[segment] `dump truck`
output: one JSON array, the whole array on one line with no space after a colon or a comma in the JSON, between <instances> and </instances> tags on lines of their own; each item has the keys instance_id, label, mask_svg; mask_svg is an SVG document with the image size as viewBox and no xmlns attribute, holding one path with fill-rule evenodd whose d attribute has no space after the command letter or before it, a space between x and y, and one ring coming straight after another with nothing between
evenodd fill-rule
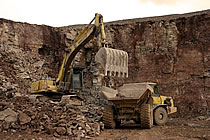
<instances>
[{"instance_id":1,"label":"dump truck","mask_svg":"<svg viewBox=\"0 0 210 140\"><path fill-rule=\"evenodd\" d=\"M156 83L150 83L146 82L144 83L137 83L125 84L117 89L116 90L111 88L106 87L102 87L102 92L105 98L109 101L111 105L108 105L104 107L103 117L103 121L106 128L118 128L120 125L122 121L127 121L132 120L136 123L141 125L142 128L144 128L148 129L152 127L153 123L157 125L162 125L166 123L168 118L168 115L176 112L178 110L177 109L174 105L172 97L162 96L159 93L158 88L158 84Z\"/></svg>"},{"instance_id":2,"label":"dump truck","mask_svg":"<svg viewBox=\"0 0 210 140\"><path fill-rule=\"evenodd\" d=\"M80 66L74 66L73 61L75 57L78 53L90 40L95 39L97 40L97 45L95 46L98 50L95 57L95 61L101 64L104 72L104 76L117 76L128 77L128 53L122 50L112 49L110 46L112 45L106 40L106 36L103 21L103 15L96 13L95 16L88 25L85 26L83 30L79 34L79 35L74 38L71 45L66 48L62 64L60 70L58 74L57 79L53 78L42 79L38 81L32 83L31 87L31 91L32 95L29 97L34 100L38 97L56 97L58 100L61 99L67 100L68 98L75 97L74 95L80 92L83 87L83 71L84 67ZM92 24L94 20L96 23Z\"/></svg>"}]
</instances>

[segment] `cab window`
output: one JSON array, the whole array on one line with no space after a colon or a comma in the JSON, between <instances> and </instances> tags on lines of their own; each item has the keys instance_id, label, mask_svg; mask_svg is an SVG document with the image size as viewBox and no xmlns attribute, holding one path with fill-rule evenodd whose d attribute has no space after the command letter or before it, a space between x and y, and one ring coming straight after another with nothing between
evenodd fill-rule
<instances>
[{"instance_id":1,"label":"cab window","mask_svg":"<svg viewBox=\"0 0 210 140\"><path fill-rule=\"evenodd\" d=\"M151 84L149 85L153 88L154 92L153 96L160 96L159 93L157 85L151 85Z\"/></svg>"}]
</instances>

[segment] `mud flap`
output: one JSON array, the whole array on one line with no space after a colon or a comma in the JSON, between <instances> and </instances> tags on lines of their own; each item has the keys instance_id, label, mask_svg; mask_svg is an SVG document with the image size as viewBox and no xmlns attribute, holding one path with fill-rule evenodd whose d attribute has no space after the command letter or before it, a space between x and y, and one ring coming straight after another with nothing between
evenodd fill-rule
<instances>
[{"instance_id":1,"label":"mud flap","mask_svg":"<svg viewBox=\"0 0 210 140\"><path fill-rule=\"evenodd\" d=\"M95 60L96 62L101 64L103 66L104 70L104 75L107 76L127 77L128 77L128 56L127 52L120 50L109 48L102 47L104 48L100 48L98 52L96 53Z\"/></svg>"}]
</instances>

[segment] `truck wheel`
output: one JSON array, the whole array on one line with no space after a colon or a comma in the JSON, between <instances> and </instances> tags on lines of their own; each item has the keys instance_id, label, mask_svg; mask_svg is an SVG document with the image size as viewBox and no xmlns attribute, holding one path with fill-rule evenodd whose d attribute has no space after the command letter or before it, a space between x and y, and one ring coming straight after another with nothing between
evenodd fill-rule
<instances>
[{"instance_id":1,"label":"truck wheel","mask_svg":"<svg viewBox=\"0 0 210 140\"><path fill-rule=\"evenodd\" d=\"M152 113L151 106L150 104L142 104L140 110L140 117L141 127L143 128L150 129L152 127L153 123L153 117Z\"/></svg>"},{"instance_id":2,"label":"truck wheel","mask_svg":"<svg viewBox=\"0 0 210 140\"><path fill-rule=\"evenodd\" d=\"M164 125L166 122L168 118L168 115L165 108L161 107L158 107L154 112L154 120L157 125Z\"/></svg>"},{"instance_id":3,"label":"truck wheel","mask_svg":"<svg viewBox=\"0 0 210 140\"><path fill-rule=\"evenodd\" d=\"M112 128L112 129L116 128L116 123L114 119L114 111L112 106L105 106L104 108L103 117L103 121L105 128Z\"/></svg>"}]
</instances>

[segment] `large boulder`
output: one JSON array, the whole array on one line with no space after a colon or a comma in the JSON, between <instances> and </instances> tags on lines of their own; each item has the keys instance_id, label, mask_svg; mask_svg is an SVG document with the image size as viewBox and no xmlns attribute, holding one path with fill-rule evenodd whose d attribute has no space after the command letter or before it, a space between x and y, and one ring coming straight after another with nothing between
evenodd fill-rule
<instances>
[{"instance_id":1,"label":"large boulder","mask_svg":"<svg viewBox=\"0 0 210 140\"><path fill-rule=\"evenodd\" d=\"M11 109L9 108L5 109L5 110L0 112L0 119L1 121L5 121L9 123L12 122L16 122L17 120L17 113Z\"/></svg>"}]
</instances>

